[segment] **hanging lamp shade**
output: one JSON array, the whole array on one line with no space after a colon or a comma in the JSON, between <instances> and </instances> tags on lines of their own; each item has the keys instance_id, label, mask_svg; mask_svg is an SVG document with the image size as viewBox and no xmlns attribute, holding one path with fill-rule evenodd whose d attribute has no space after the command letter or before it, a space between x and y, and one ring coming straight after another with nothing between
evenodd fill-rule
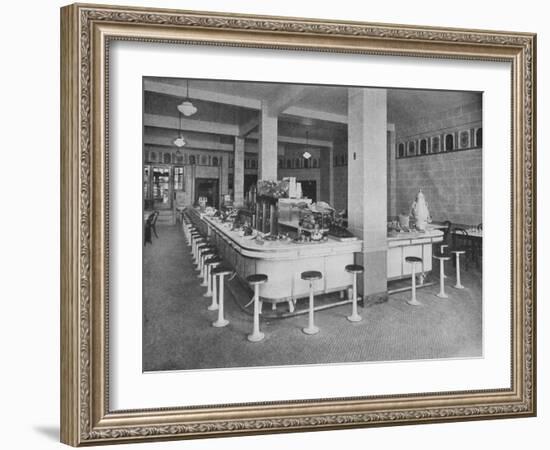
<instances>
[{"instance_id":1,"label":"hanging lamp shade","mask_svg":"<svg viewBox=\"0 0 550 450\"><path fill-rule=\"evenodd\" d=\"M186 98L184 100L181 104L177 106L178 110L185 116L188 117L194 115L198 110L189 99L189 80L187 80Z\"/></svg>"},{"instance_id":2,"label":"hanging lamp shade","mask_svg":"<svg viewBox=\"0 0 550 450\"><path fill-rule=\"evenodd\" d=\"M187 100L184 100L177 108L183 115L187 117L191 116L197 112L197 108L193 105L191 101Z\"/></svg>"},{"instance_id":3,"label":"hanging lamp shade","mask_svg":"<svg viewBox=\"0 0 550 450\"><path fill-rule=\"evenodd\" d=\"M306 131L306 149L302 155L303 158L307 160L312 157L312 154L308 151L309 149L309 133L310 132Z\"/></svg>"},{"instance_id":4,"label":"hanging lamp shade","mask_svg":"<svg viewBox=\"0 0 550 450\"><path fill-rule=\"evenodd\" d=\"M185 146L186 144L186 142L183 136L178 136L173 142L173 143L176 147L181 148Z\"/></svg>"}]
</instances>

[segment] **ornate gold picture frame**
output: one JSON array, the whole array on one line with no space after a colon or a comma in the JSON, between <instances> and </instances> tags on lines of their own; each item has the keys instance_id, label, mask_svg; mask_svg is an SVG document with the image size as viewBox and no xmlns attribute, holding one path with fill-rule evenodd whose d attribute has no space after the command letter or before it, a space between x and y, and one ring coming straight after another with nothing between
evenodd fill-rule
<instances>
[{"instance_id":1,"label":"ornate gold picture frame","mask_svg":"<svg viewBox=\"0 0 550 450\"><path fill-rule=\"evenodd\" d=\"M536 412L536 202L536 36L530 33L440 28L278 17L265 17L234 14L75 4L61 8L61 441L73 446L167 439L187 439L222 436L484 419L534 416ZM511 66L511 198L511 330L510 387L506 388L444 392L409 393L396 395L284 401L193 406L118 411L111 408L109 398L109 182L109 147L108 74L110 45L116 41L195 44L276 50L309 51L462 60L508 62Z\"/></svg>"}]
</instances>

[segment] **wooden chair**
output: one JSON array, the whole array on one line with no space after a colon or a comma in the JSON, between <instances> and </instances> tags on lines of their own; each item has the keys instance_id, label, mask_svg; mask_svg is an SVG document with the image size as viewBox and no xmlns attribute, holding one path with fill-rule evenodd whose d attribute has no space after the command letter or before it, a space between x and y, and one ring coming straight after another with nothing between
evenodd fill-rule
<instances>
[{"instance_id":1,"label":"wooden chair","mask_svg":"<svg viewBox=\"0 0 550 450\"><path fill-rule=\"evenodd\" d=\"M155 211L149 215L146 220L144 232L144 247L148 243L152 244L152 232L157 239L158 237L156 230L156 223L159 213L158 211Z\"/></svg>"}]
</instances>

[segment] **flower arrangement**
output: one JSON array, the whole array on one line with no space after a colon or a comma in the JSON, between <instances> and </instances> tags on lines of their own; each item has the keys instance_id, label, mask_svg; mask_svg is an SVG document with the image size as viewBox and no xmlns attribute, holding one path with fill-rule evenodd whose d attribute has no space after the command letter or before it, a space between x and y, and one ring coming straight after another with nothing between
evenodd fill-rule
<instances>
[{"instance_id":1,"label":"flower arrangement","mask_svg":"<svg viewBox=\"0 0 550 450\"><path fill-rule=\"evenodd\" d=\"M270 197L275 199L288 197L288 193L289 185L288 181L284 180L259 180L257 184L257 195L260 196Z\"/></svg>"}]
</instances>

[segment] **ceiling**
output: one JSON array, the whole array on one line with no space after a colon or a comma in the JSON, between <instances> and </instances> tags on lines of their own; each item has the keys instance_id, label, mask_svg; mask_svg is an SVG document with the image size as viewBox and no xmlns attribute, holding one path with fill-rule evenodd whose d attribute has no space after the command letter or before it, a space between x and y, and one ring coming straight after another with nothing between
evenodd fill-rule
<instances>
[{"instance_id":1,"label":"ceiling","mask_svg":"<svg viewBox=\"0 0 550 450\"><path fill-rule=\"evenodd\" d=\"M265 83L241 81L230 81L165 78L153 77L144 79L144 113L160 117L154 124L146 123L146 133L154 127L163 129L163 117L171 119L171 126L165 126L167 135L172 136L179 126L177 105L183 101L187 95L198 109L196 114L186 119L182 130L198 134L209 134L202 130L198 130L192 125L200 122L206 124L226 124L238 127L248 123L247 133L257 134L257 124L262 101L282 104L278 122L279 135L297 139L306 139L332 142L347 129L348 88L341 86L311 85L295 85L279 83ZM387 115L389 123L408 125L426 114L438 114L455 107L482 101L480 92L401 89L388 89ZM232 131L215 131L214 133L231 135Z\"/></svg>"}]
</instances>

